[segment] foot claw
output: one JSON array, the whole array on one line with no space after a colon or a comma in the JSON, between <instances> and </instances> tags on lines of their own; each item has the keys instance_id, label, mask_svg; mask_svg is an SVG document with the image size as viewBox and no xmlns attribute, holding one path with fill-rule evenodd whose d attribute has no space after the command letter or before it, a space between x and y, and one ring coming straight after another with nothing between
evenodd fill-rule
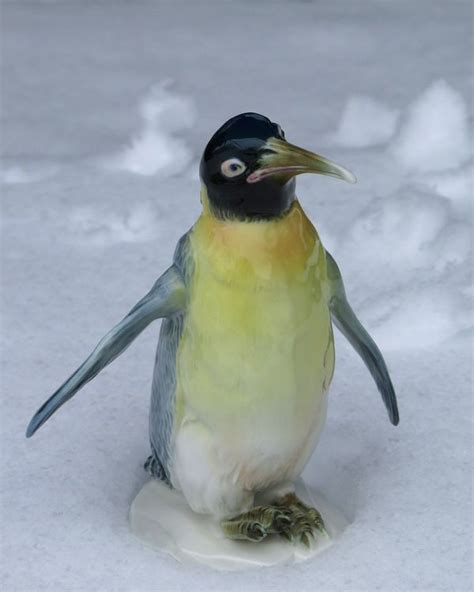
<instances>
[{"instance_id":1,"label":"foot claw","mask_svg":"<svg viewBox=\"0 0 474 592\"><path fill-rule=\"evenodd\" d=\"M317 531L319 534L328 538L329 538L329 535L324 525L323 523L323 525L316 527L315 527Z\"/></svg>"},{"instance_id":2,"label":"foot claw","mask_svg":"<svg viewBox=\"0 0 474 592\"><path fill-rule=\"evenodd\" d=\"M254 542L259 542L264 539L267 535L266 531L262 525L258 523L254 523L249 525L247 529L246 536L247 539Z\"/></svg>"},{"instance_id":3,"label":"foot claw","mask_svg":"<svg viewBox=\"0 0 474 592\"><path fill-rule=\"evenodd\" d=\"M322 534L328 536L320 513L314 508L308 506L302 502L293 494L289 494L282 499L277 506L282 509L286 516L290 518L291 525L286 527L280 534L288 540L296 540L309 548L315 537L315 533Z\"/></svg>"},{"instance_id":4,"label":"foot claw","mask_svg":"<svg viewBox=\"0 0 474 592\"><path fill-rule=\"evenodd\" d=\"M302 533L301 534L299 540L302 544L308 548L310 548L314 540L314 536L312 531L306 531Z\"/></svg>"},{"instance_id":5,"label":"foot claw","mask_svg":"<svg viewBox=\"0 0 474 592\"><path fill-rule=\"evenodd\" d=\"M274 528L277 534L279 534L291 527L292 522L290 517L282 512L279 512L275 517L273 523Z\"/></svg>"},{"instance_id":6,"label":"foot claw","mask_svg":"<svg viewBox=\"0 0 474 592\"><path fill-rule=\"evenodd\" d=\"M286 530L283 530L279 533L282 538L289 542L293 542L294 538L292 534L290 529Z\"/></svg>"}]
</instances>

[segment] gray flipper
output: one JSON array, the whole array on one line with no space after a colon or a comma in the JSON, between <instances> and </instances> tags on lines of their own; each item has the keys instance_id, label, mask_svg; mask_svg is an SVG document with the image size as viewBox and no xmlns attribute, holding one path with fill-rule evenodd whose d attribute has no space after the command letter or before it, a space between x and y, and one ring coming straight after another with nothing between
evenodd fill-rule
<instances>
[{"instance_id":1,"label":"gray flipper","mask_svg":"<svg viewBox=\"0 0 474 592\"><path fill-rule=\"evenodd\" d=\"M153 320L164 317L168 317L184 309L186 297L184 283L180 273L176 266L172 265L157 281L147 295L137 303L123 320L119 323L101 340L92 353L65 383L46 401L35 414L27 428L26 436L31 437L42 424L62 405L71 398L80 389L126 349L131 343Z\"/></svg>"},{"instance_id":2,"label":"gray flipper","mask_svg":"<svg viewBox=\"0 0 474 592\"><path fill-rule=\"evenodd\" d=\"M147 462L147 469L154 477L170 483L170 468L172 457L172 446L176 400L177 370L177 354L182 334L186 311L182 311L171 318L164 319L161 325L160 334L156 355L152 386L149 419L149 432L152 455L152 461ZM191 233L186 233L179 241L174 256L174 263L179 270L186 285L190 284L194 271L193 257L189 238Z\"/></svg>"},{"instance_id":3,"label":"gray flipper","mask_svg":"<svg viewBox=\"0 0 474 592\"><path fill-rule=\"evenodd\" d=\"M327 251L327 271L331 289L331 295L329 303L329 307L335 323L338 328L348 340L360 356L369 370L380 392L388 413L391 423L396 426L399 422L399 416L395 392L383 356L374 341L358 320L347 300L341 275L338 267L332 256Z\"/></svg>"}]
</instances>

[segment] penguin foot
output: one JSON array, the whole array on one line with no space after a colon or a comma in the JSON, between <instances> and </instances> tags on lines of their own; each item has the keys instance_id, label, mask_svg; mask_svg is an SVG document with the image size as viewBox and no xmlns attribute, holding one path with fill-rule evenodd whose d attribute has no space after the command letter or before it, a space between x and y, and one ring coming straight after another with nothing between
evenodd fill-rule
<instances>
[{"instance_id":1,"label":"penguin foot","mask_svg":"<svg viewBox=\"0 0 474 592\"><path fill-rule=\"evenodd\" d=\"M315 531L323 535L328 536L322 517L318 510L303 503L295 494L291 493L286 495L275 503L274 507L282 511L289 521L279 534L289 541L295 541L300 542L309 548L315 535Z\"/></svg>"},{"instance_id":2,"label":"penguin foot","mask_svg":"<svg viewBox=\"0 0 474 592\"><path fill-rule=\"evenodd\" d=\"M281 534L291 527L291 519L284 510L274 506L258 506L247 512L241 514L231 519L221 521L221 526L226 536L232 539L239 540L246 540L254 542L259 542L265 538L270 534Z\"/></svg>"}]
</instances>

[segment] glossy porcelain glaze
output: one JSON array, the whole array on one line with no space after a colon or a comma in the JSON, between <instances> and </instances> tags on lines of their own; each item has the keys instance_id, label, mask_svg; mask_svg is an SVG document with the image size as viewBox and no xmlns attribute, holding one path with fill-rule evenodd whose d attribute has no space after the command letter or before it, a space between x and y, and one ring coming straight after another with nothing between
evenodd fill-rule
<instances>
[{"instance_id":1,"label":"glossy porcelain glaze","mask_svg":"<svg viewBox=\"0 0 474 592\"><path fill-rule=\"evenodd\" d=\"M177 376L173 458L171 482L182 491L194 510L226 515L251 505L254 493L294 479L301 471L315 445L326 415L326 393L334 371L334 345L329 310L325 252L316 231L296 200L286 215L278 219L249 222L219 219L209 210L206 193L202 191L203 213L189 235L190 256L193 261L193 273L188 286L189 298L176 362Z\"/></svg>"},{"instance_id":2,"label":"glossy porcelain glaze","mask_svg":"<svg viewBox=\"0 0 474 592\"><path fill-rule=\"evenodd\" d=\"M287 142L280 126L258 113L243 113L222 124L206 146L200 165L202 214L191 230L179 240L171 266L160 276L151 289L112 330L105 335L85 361L36 412L26 431L30 438L49 417L122 352L154 319L163 318L155 363L149 421L151 453L144 466L152 476L180 490L193 510L212 515L214 520L225 517L222 527L227 536L257 541L276 534L308 542L315 529L324 533L323 518L317 509L305 507L293 494L293 481L298 477L316 444L326 416L327 392L334 371L334 349L331 317L365 362L382 396L393 425L399 421L396 397L383 356L356 316L347 299L340 271L332 256L324 250L317 233L296 199L294 176L304 173L316 173L354 182L355 176L350 171L318 154ZM259 499L265 505L248 512Z\"/></svg>"},{"instance_id":3,"label":"glossy porcelain glaze","mask_svg":"<svg viewBox=\"0 0 474 592\"><path fill-rule=\"evenodd\" d=\"M302 481L296 482L296 491L299 497L307 503L319 507L324 514L328 536L318 536L309 549L301 544L290 544L282 538L276 537L266 540L264 544L255 544L225 539L218 523L214 518L192 512L181 494L155 479L145 484L135 498L130 509L130 522L132 533L149 547L166 553L186 564L204 564L218 570L233 571L265 566L286 565L307 560L331 546L349 523L338 510L330 505L320 494L310 489Z\"/></svg>"},{"instance_id":4,"label":"glossy porcelain glaze","mask_svg":"<svg viewBox=\"0 0 474 592\"><path fill-rule=\"evenodd\" d=\"M253 113L247 113L231 118L214 134L204 150L200 165L200 175L207 192L210 207L217 217L236 217L250 219L261 219L277 216L288 210L295 197L295 180L291 177L271 177L257 184L247 183L247 177L259 167L262 156L267 150L266 144L269 137L284 139L284 133L279 125L269 121L266 117ZM229 177L222 174L222 163L237 157L246 167L241 174Z\"/></svg>"}]
</instances>

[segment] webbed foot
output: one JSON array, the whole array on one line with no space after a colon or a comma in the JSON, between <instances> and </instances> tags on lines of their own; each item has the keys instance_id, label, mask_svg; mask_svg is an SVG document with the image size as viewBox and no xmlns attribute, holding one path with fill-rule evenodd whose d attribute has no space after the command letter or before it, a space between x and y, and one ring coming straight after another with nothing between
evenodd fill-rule
<instances>
[{"instance_id":1,"label":"webbed foot","mask_svg":"<svg viewBox=\"0 0 474 592\"><path fill-rule=\"evenodd\" d=\"M315 531L328 537L322 517L318 510L303 503L295 494L291 493L286 495L275 503L273 506L282 511L285 516L289 518L289 522L279 534L290 541L298 541L309 547L315 535Z\"/></svg>"},{"instance_id":2,"label":"webbed foot","mask_svg":"<svg viewBox=\"0 0 474 592\"><path fill-rule=\"evenodd\" d=\"M249 511L239 515L231 519L221 521L221 526L227 537L237 540L246 540L254 542L259 542L265 538L270 534L280 534L290 527L291 519L286 515L285 511L274 506L258 506Z\"/></svg>"}]
</instances>

